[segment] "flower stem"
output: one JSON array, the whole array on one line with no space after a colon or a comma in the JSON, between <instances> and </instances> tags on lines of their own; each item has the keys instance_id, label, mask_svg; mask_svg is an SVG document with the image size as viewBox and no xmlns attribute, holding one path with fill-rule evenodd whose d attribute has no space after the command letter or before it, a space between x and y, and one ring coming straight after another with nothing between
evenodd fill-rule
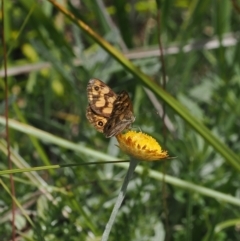
<instances>
[{"instance_id":1,"label":"flower stem","mask_svg":"<svg viewBox=\"0 0 240 241\"><path fill-rule=\"evenodd\" d=\"M107 241L111 230L114 222L116 218L118 212L126 194L127 187L129 183L135 169L139 162L138 160L131 159L127 174L126 175L122 186L118 196L117 200L113 209L111 215L103 233L101 241Z\"/></svg>"}]
</instances>

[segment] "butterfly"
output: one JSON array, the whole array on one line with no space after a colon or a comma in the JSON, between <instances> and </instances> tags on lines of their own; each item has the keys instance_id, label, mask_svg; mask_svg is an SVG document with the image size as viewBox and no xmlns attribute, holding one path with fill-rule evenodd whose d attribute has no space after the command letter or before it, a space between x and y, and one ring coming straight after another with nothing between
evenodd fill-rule
<instances>
[{"instance_id":1,"label":"butterfly","mask_svg":"<svg viewBox=\"0 0 240 241\"><path fill-rule=\"evenodd\" d=\"M86 110L86 116L89 122L94 126L96 130L103 133L107 138L118 135L120 133L124 130L130 127L133 122L135 121L135 117L133 113L133 108L131 100L127 92L123 90L120 94L116 94L112 89L99 79L93 79L89 80L87 87L87 92L88 100L89 104Z\"/></svg>"}]
</instances>

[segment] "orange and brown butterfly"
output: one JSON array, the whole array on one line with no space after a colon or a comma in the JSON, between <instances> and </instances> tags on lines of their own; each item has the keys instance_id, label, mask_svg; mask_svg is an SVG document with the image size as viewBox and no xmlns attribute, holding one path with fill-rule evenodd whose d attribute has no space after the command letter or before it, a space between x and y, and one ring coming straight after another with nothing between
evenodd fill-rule
<instances>
[{"instance_id":1,"label":"orange and brown butterfly","mask_svg":"<svg viewBox=\"0 0 240 241\"><path fill-rule=\"evenodd\" d=\"M107 138L118 135L120 133L131 126L135 119L133 112L133 108L131 100L127 92L123 91L119 94L117 94L108 86L100 80L95 78L90 80L87 86L87 90L88 100L89 104L86 111L86 116L89 122L94 126L96 130L103 133Z\"/></svg>"}]
</instances>

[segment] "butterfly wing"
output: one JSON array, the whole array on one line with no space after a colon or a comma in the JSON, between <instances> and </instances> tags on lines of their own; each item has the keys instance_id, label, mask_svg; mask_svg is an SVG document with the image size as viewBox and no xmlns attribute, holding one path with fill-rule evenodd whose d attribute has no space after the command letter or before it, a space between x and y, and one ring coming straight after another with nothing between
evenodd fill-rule
<instances>
[{"instance_id":1,"label":"butterfly wing","mask_svg":"<svg viewBox=\"0 0 240 241\"><path fill-rule=\"evenodd\" d=\"M91 108L90 105L89 105L86 110L86 116L91 125L93 125L97 131L101 132L102 134L103 132L104 127L107 122L107 118L105 117L100 116L95 113Z\"/></svg>"},{"instance_id":2,"label":"butterfly wing","mask_svg":"<svg viewBox=\"0 0 240 241\"><path fill-rule=\"evenodd\" d=\"M127 92L126 91L122 91L117 97L117 98L114 103L112 112L105 125L103 129L103 132L107 138L114 136L120 133L125 129L127 128L134 122L135 118L133 114L133 108L131 100Z\"/></svg>"},{"instance_id":3,"label":"butterfly wing","mask_svg":"<svg viewBox=\"0 0 240 241\"><path fill-rule=\"evenodd\" d=\"M117 99L117 95L112 91L113 90L100 80L93 78L95 79L90 79L90 80L87 86L88 101L91 108L96 114L101 116L104 117L110 117L111 114L113 109L113 105L116 99Z\"/></svg>"}]
</instances>

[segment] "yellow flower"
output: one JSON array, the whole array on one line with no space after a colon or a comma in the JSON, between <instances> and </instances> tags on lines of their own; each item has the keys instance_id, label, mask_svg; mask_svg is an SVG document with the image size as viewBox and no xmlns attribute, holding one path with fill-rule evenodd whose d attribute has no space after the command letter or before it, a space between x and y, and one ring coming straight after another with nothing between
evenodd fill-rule
<instances>
[{"instance_id":1,"label":"yellow flower","mask_svg":"<svg viewBox=\"0 0 240 241\"><path fill-rule=\"evenodd\" d=\"M156 140L152 137L146 134L141 132L130 131L124 134L120 134L116 136L117 140L118 140L120 149L123 151L139 160L151 161L155 161L160 159L164 159L168 158L168 156L167 151L163 151L161 147Z\"/></svg>"}]
</instances>

